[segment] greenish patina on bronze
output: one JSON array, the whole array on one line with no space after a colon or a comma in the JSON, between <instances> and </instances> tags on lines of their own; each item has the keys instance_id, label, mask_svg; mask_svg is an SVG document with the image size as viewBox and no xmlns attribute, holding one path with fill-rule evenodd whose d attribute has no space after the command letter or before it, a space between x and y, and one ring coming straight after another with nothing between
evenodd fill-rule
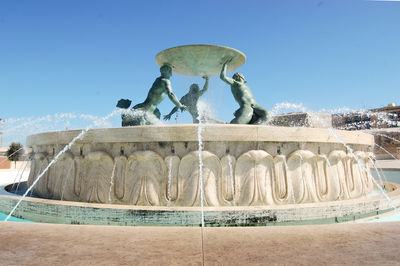
<instances>
[{"instance_id":1,"label":"greenish patina on bronze","mask_svg":"<svg viewBox=\"0 0 400 266\"><path fill-rule=\"evenodd\" d=\"M149 125L160 123L160 112L157 107L160 102L168 95L168 96L175 106L170 113L164 116L164 120L169 120L174 113L181 109L181 111L186 110L192 115L193 123L199 123L199 111L197 106L200 96L204 94L208 88L208 76L217 74L222 64L222 69L220 73L220 78L231 86L231 90L234 97L240 108L234 112L235 118L229 123L236 124L260 124L266 122L268 118L268 111L256 103L243 75L239 73L234 74L232 78L226 77L226 72L235 69L244 63L246 59L245 55L241 52L232 48L222 46L210 45L187 45L170 48L161 52L156 56L156 62L161 66L160 70L161 76L156 79L151 88L146 99L143 103L138 104L128 111L131 101L127 99L122 99L118 102L117 107L128 110L122 114L122 126ZM172 66L175 72L187 75L202 76L207 77L202 91L197 84L192 84L188 93L179 100L172 91L171 85L169 79L172 74ZM222 121L203 114L202 118L204 122L213 123L226 123Z\"/></svg>"},{"instance_id":2,"label":"greenish patina on bronze","mask_svg":"<svg viewBox=\"0 0 400 266\"><path fill-rule=\"evenodd\" d=\"M234 124L260 124L267 121L268 117L268 111L264 108L258 105L255 100L253 96L249 87L244 83L248 82L245 79L243 74L239 73L235 73L232 78L228 78L226 75L227 66L231 60L227 60L223 65L220 75L221 80L222 80L231 86L231 91L237 103L239 104L240 108L235 111L234 114L235 118L229 123Z\"/></svg>"},{"instance_id":3,"label":"greenish patina on bronze","mask_svg":"<svg viewBox=\"0 0 400 266\"><path fill-rule=\"evenodd\" d=\"M164 98L168 96L171 101L179 108L183 111L187 108L181 103L173 92L169 78L172 76L172 68L168 65L164 65L160 68L161 76L156 79L153 84L149 91L148 95L145 101L136 105L128 112L122 114L122 126L150 125L159 123L161 114L157 107ZM130 101L126 99L122 99L118 102L117 107L125 109L129 108L130 104Z\"/></svg>"}]
</instances>

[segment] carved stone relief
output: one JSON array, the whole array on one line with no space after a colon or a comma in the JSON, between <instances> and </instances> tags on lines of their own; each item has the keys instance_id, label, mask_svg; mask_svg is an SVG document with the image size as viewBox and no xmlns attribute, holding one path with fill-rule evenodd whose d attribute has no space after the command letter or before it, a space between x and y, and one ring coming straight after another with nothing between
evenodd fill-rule
<instances>
[{"instance_id":1,"label":"carved stone relief","mask_svg":"<svg viewBox=\"0 0 400 266\"><path fill-rule=\"evenodd\" d=\"M165 206L167 201L166 195L167 173L167 169L163 159L157 154L151 151L140 151L132 154L127 161L125 171L124 190L124 194L122 201L129 204L144 206Z\"/></svg>"},{"instance_id":2,"label":"carved stone relief","mask_svg":"<svg viewBox=\"0 0 400 266\"><path fill-rule=\"evenodd\" d=\"M250 206L292 204L340 200L361 197L371 192L374 186L369 170L369 153L360 151L356 152L357 160L340 150L335 150L326 155L317 155L307 150L297 150L287 156L283 155L272 156L264 150L249 150L236 158L230 154L225 154L221 158L208 151L202 151L202 166L200 170L199 151L190 152L181 158L173 154L163 158L154 151L135 151L128 157L121 155L113 157L102 151L90 151L84 156L66 152L37 183L34 190L39 196L65 200L104 203L114 203L144 206L201 206L200 172L202 176L204 193L204 206ZM49 163L51 157L44 153L36 153L32 160L31 170L27 184L32 185L35 179Z\"/></svg>"}]
</instances>

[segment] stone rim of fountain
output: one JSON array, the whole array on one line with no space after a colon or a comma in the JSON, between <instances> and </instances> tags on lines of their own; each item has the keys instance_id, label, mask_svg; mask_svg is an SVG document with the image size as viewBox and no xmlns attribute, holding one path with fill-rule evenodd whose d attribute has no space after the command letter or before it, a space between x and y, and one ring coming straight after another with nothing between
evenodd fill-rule
<instances>
[{"instance_id":1,"label":"stone rim of fountain","mask_svg":"<svg viewBox=\"0 0 400 266\"><path fill-rule=\"evenodd\" d=\"M330 133L328 129L320 128L280 127L258 125L214 124L204 124L202 134L203 141L251 141L274 142L325 143L341 143L337 138ZM90 129L83 138L77 141L76 144L90 142L151 142L192 141L197 142L198 138L197 133L199 124L180 124L178 125L152 125L116 128L94 129ZM26 144L28 146L55 144L67 144L82 131L80 130L69 130L67 131L58 131L35 134L27 137ZM340 138L346 143L352 145L366 145L370 146L374 145L374 137L369 134L361 132L353 132L341 130L335 130Z\"/></svg>"}]
</instances>

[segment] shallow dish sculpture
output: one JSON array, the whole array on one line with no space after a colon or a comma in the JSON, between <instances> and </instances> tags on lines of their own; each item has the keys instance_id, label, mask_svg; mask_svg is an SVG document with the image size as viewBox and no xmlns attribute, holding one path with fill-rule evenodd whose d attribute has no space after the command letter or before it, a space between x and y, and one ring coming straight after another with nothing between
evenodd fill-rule
<instances>
[{"instance_id":1,"label":"shallow dish sculpture","mask_svg":"<svg viewBox=\"0 0 400 266\"><path fill-rule=\"evenodd\" d=\"M246 60L245 54L235 49L229 47L214 45L185 45L167 49L157 54L156 59L157 64L161 66L165 64L172 66L173 72L185 75L194 76L210 76L217 75L221 72L222 64L231 59L227 71L230 72L240 67Z\"/></svg>"}]
</instances>

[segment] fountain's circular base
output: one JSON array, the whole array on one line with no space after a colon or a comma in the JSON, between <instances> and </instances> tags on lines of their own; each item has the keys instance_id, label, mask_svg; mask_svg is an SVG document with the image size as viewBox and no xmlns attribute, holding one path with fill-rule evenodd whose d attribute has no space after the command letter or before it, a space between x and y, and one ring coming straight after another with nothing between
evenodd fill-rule
<instances>
[{"instance_id":1,"label":"fountain's circular base","mask_svg":"<svg viewBox=\"0 0 400 266\"><path fill-rule=\"evenodd\" d=\"M365 197L358 199L331 202L300 204L294 204L281 206L217 207L204 207L205 226L255 226L321 224L347 222L370 217L393 211L393 204L400 206L400 191L397 184L387 183L386 186L395 189L387 194L393 200L390 204L384 196ZM137 206L87 203L53 200L27 197L22 202L14 214L17 217L37 222L71 224L112 225L147 226L201 226L201 207ZM3 186L0 190L0 211L8 214L21 197L6 192Z\"/></svg>"}]
</instances>

